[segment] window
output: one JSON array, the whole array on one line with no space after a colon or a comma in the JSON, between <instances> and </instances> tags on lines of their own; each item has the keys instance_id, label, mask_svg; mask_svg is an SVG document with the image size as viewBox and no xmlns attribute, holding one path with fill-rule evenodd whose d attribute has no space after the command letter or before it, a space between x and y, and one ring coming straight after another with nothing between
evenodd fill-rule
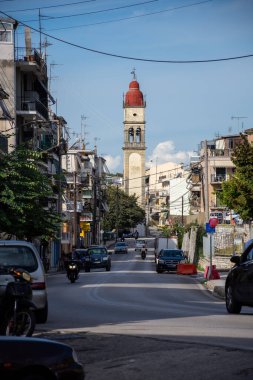
<instances>
[{"instance_id":1,"label":"window","mask_svg":"<svg viewBox=\"0 0 253 380\"><path fill-rule=\"evenodd\" d=\"M8 43L12 43L12 24L8 23L0 22L0 42Z\"/></svg>"}]
</instances>

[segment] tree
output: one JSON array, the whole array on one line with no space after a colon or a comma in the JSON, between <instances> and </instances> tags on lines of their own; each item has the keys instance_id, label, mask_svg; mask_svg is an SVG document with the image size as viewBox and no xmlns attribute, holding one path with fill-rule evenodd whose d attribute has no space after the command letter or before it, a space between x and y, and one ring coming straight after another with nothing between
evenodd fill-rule
<instances>
[{"instance_id":1,"label":"tree","mask_svg":"<svg viewBox=\"0 0 253 380\"><path fill-rule=\"evenodd\" d=\"M0 158L0 231L15 236L20 239L26 239L30 241L35 237L39 237L45 241L56 237L59 230L61 219L57 211L52 208L48 209L48 201L53 199L55 196L50 179L39 168L43 154L19 147L9 153L1 153Z\"/></svg>"},{"instance_id":2,"label":"tree","mask_svg":"<svg viewBox=\"0 0 253 380\"><path fill-rule=\"evenodd\" d=\"M106 214L103 223L103 229L106 231L110 231L114 229L118 230L123 229L130 229L131 227L135 227L138 223L142 223L145 219L145 212L142 208L138 206L136 196L133 195L129 196L123 191L118 188L119 187L109 186L106 191L106 197L108 205L109 210Z\"/></svg>"},{"instance_id":3,"label":"tree","mask_svg":"<svg viewBox=\"0 0 253 380\"><path fill-rule=\"evenodd\" d=\"M234 175L231 179L227 181L222 183L222 191L220 195L220 198L223 204L234 210L236 212L241 216L243 220L248 221L252 220L253 216L253 145L249 143L246 136L241 134L242 143L237 145L235 148L231 158L236 167Z\"/></svg>"}]
</instances>

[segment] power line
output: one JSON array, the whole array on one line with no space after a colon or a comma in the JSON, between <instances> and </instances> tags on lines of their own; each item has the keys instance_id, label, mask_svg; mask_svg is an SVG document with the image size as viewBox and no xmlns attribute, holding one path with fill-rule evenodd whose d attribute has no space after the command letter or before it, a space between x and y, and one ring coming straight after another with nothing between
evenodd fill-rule
<instances>
[{"instance_id":1,"label":"power line","mask_svg":"<svg viewBox=\"0 0 253 380\"><path fill-rule=\"evenodd\" d=\"M58 41L67 45L75 47L84 50L94 53L111 57L130 60L154 63L161 63L182 64L205 63L219 62L232 60L243 59L253 57L253 54L250 54L238 56L222 58L203 60L163 60L149 59L134 57L119 55L98 50L90 48L73 43L67 41L56 37L44 32L40 31L39 30L13 18L9 15L2 11L0 13L4 14L5 16L14 20L22 25L27 27L52 39Z\"/></svg>"},{"instance_id":2,"label":"power line","mask_svg":"<svg viewBox=\"0 0 253 380\"><path fill-rule=\"evenodd\" d=\"M137 18L144 17L152 15L159 14L167 12L172 12L172 11L184 8L186 8L202 4L207 2L214 1L212 0L208 0L200 2L190 4L188 5L180 6L163 10L151 12L139 15L131 16L113 20L103 21L94 23L79 25L71 27L67 27L48 29L51 30L62 30L74 28L86 27L103 24L111 23L116 22L133 19Z\"/></svg>"},{"instance_id":3,"label":"power line","mask_svg":"<svg viewBox=\"0 0 253 380\"><path fill-rule=\"evenodd\" d=\"M80 1L71 3L67 3L56 5L47 6L41 7L30 8L22 9L10 10L6 10L6 12L20 12L34 10L43 9L56 8L60 7L76 5L78 4L91 2L98 1L96 0L82 0L84 1Z\"/></svg>"},{"instance_id":4,"label":"power line","mask_svg":"<svg viewBox=\"0 0 253 380\"><path fill-rule=\"evenodd\" d=\"M121 9L128 8L145 4L160 1L158 0L150 0L139 3L137 3L129 5L121 6L122 7L109 8L101 10L88 12L75 14L70 15L54 16L43 16L41 17L45 17L46 21L49 20L67 18L80 16L87 15L101 13L117 10ZM38 21L38 19L34 19L30 20L24 20L24 22L31 22ZM211 1L213 0L209 0L207 1Z\"/></svg>"}]
</instances>

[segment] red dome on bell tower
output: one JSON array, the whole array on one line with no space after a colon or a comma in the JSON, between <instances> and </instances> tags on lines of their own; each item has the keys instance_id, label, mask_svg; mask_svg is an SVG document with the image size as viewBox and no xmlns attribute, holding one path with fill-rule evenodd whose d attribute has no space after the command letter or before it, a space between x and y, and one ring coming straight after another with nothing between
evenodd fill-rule
<instances>
[{"instance_id":1,"label":"red dome on bell tower","mask_svg":"<svg viewBox=\"0 0 253 380\"><path fill-rule=\"evenodd\" d=\"M134 72L134 77L132 81L131 81L129 85L129 89L125 95L124 104L125 107L143 107L144 105L143 95L140 89L139 83L137 81L135 77L135 73Z\"/></svg>"}]
</instances>

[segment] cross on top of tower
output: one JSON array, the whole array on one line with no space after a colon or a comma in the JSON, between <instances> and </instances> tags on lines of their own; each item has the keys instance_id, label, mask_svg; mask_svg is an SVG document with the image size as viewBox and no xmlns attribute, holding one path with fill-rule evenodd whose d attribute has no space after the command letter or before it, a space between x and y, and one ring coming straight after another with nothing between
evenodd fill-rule
<instances>
[{"instance_id":1,"label":"cross on top of tower","mask_svg":"<svg viewBox=\"0 0 253 380\"><path fill-rule=\"evenodd\" d=\"M131 73L133 76L133 80L136 80L136 75L135 70L137 69L133 68L133 71L132 69Z\"/></svg>"}]
</instances>

